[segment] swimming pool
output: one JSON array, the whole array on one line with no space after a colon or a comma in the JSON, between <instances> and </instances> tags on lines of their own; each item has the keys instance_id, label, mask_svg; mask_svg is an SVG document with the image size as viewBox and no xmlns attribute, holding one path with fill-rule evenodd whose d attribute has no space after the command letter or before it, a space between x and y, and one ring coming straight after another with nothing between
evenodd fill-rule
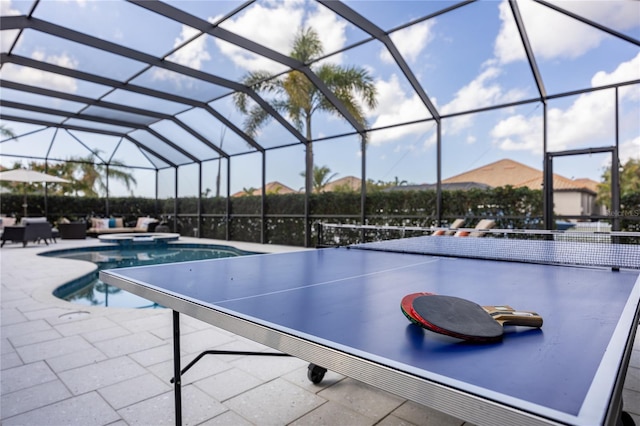
<instances>
[{"instance_id":1,"label":"swimming pool","mask_svg":"<svg viewBox=\"0 0 640 426\"><path fill-rule=\"evenodd\" d=\"M88 306L119 307L134 308L154 308L159 306L154 303L113 286L104 283L98 279L98 271L105 269L111 269L127 267L222 258L249 255L258 253L240 250L230 246L199 244L160 244L140 245L136 244L127 246L103 246L53 251L41 254L45 256L94 262L98 267L97 271L65 284L57 288L53 293L58 298L77 304Z\"/></svg>"}]
</instances>

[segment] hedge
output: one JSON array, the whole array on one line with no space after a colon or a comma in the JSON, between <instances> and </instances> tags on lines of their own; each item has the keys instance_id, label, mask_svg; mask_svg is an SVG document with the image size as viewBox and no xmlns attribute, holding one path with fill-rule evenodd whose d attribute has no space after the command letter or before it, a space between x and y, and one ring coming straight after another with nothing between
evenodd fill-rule
<instances>
[{"instance_id":1,"label":"hedge","mask_svg":"<svg viewBox=\"0 0 640 426\"><path fill-rule=\"evenodd\" d=\"M175 229L182 235L226 239L228 231L232 240L260 242L262 229L262 196L247 196L230 199L231 223L226 220L227 198L203 198L201 204L201 220L198 224L198 199L194 197L178 198L176 218L174 198L158 200L133 197L115 197L108 200L109 215L125 218L125 222L134 222L138 217L147 215L164 219L171 229ZM459 217L468 218L467 226L473 226L478 219L488 217L496 220L498 228L541 229L543 212L542 191L525 188L500 187L486 190L442 191L444 225ZM367 194L365 206L366 223L373 225L418 226L427 227L437 224L436 191L390 191ZM305 194L267 194L265 201L265 242L292 245L304 245L305 225ZM331 192L309 195L309 205L313 242L317 241L316 222L349 223L361 224L361 194L356 192ZM62 216L74 220L85 220L92 216L107 216L107 203L105 199L85 197L49 196L47 200L48 220L55 224ZM622 210L611 214L612 219L616 214L620 217L623 230L640 231L640 194L627 194L621 198ZM20 217L23 213L23 195L3 194L0 206L0 213ZM44 216L44 197L40 195L28 195L28 216Z\"/></svg>"}]
</instances>

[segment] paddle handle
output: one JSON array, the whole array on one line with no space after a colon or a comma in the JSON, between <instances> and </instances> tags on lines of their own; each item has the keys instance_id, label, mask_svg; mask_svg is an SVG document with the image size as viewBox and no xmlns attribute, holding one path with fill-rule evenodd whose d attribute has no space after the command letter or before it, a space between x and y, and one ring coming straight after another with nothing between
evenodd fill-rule
<instances>
[{"instance_id":1,"label":"paddle handle","mask_svg":"<svg viewBox=\"0 0 640 426\"><path fill-rule=\"evenodd\" d=\"M489 313L492 317L502 325L511 325L533 327L540 328L543 324L543 318L537 313L529 311L517 311L509 306L504 305L502 306L483 306L483 309Z\"/></svg>"}]
</instances>

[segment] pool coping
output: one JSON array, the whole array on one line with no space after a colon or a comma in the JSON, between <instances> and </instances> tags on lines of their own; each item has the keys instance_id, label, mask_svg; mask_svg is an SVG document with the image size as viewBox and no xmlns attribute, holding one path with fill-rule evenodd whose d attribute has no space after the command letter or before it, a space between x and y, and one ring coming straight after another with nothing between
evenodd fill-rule
<instances>
[{"instance_id":1,"label":"pool coping","mask_svg":"<svg viewBox=\"0 0 640 426\"><path fill-rule=\"evenodd\" d=\"M96 265L96 269L100 270L100 265L92 261L64 257L65 254L81 253L106 252L128 250L150 250L162 248L174 248L182 247L190 249L206 249L232 253L238 256L256 255L265 254L265 251L259 252L243 250L228 244L216 244L184 241L177 245L177 240L159 239L132 244L127 240L123 240L121 244L117 239L110 244L106 244L95 246L88 246L45 251L37 254L41 256L57 259L65 259L91 263ZM69 295L74 294L82 290L98 278L95 270L85 274L57 286L52 292L53 296L57 298L73 304L80 307L97 307L108 308L123 307L135 309L142 308L138 306L119 306L115 305L105 306L101 303L94 306L81 303L77 303L66 299ZM171 263L179 263L177 262L162 262L158 264ZM201 260L211 260L209 259L198 259ZM145 266L153 265L152 263Z\"/></svg>"},{"instance_id":2,"label":"pool coping","mask_svg":"<svg viewBox=\"0 0 640 426\"><path fill-rule=\"evenodd\" d=\"M85 312L96 315L104 315L115 310L130 311L139 308L90 306L80 305L60 299L53 294L56 289L68 282L79 279L98 270L97 265L91 262L82 260L57 258L52 256L48 256L44 253L56 251L55 247L50 245L44 248L39 248L37 257L60 263L52 263L52 267L66 267L77 272L68 280L62 283L53 279L51 283L40 286L31 293L31 297L38 302L60 308L70 310L74 312ZM186 237L182 237L177 241L171 242L171 244L194 244L228 246L236 248L240 250L257 253L268 254L302 250L314 250L309 248L266 244ZM103 249L108 246L95 239L96 245L77 246L72 249L96 247ZM88 239L84 242L93 241L93 239Z\"/></svg>"}]
</instances>

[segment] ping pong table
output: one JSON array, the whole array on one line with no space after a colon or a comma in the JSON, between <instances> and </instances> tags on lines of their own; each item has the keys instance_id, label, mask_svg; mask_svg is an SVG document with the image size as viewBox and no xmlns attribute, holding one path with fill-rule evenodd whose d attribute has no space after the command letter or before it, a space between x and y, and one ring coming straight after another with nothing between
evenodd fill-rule
<instances>
[{"instance_id":1,"label":"ping pong table","mask_svg":"<svg viewBox=\"0 0 640 426\"><path fill-rule=\"evenodd\" d=\"M275 254L269 254L101 271L101 280L174 310L174 362L176 405L180 404L179 313L186 314L318 366L351 377L397 395L478 425L489 424L617 424L622 410L622 389L639 317L640 297L640 245L508 240L496 238L466 238L425 236L393 241ZM401 312L400 301L407 293L426 292L462 297L483 305L509 305L518 309L536 311L545 319L542 329L508 328L500 343L472 344L426 331L408 321ZM182 414L176 406L176 423Z\"/></svg>"}]
</instances>

